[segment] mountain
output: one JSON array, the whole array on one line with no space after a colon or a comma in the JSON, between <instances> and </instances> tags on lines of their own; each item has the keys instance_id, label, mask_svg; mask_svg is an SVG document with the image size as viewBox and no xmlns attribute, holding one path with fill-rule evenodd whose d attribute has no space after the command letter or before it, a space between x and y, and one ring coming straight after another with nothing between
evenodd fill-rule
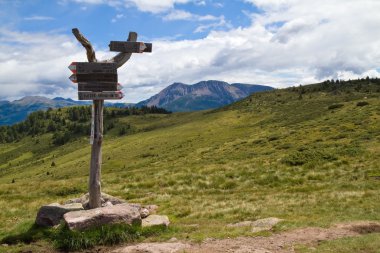
<instances>
[{"instance_id":1,"label":"mountain","mask_svg":"<svg viewBox=\"0 0 380 253\"><path fill-rule=\"evenodd\" d=\"M227 105L244 98L255 92L271 90L273 87L258 85L253 85L238 83L229 84L226 82L211 80L209 81L204 81L191 85L180 83L174 83L152 97L137 104L137 106L154 106L161 107L174 112L183 111L193 111L209 109L221 107Z\"/></svg>"},{"instance_id":2,"label":"mountain","mask_svg":"<svg viewBox=\"0 0 380 253\"><path fill-rule=\"evenodd\" d=\"M175 83L169 86L156 95L147 100L138 103L136 106L155 106L164 108L171 111L192 111L216 108L227 105L246 97L255 92L274 89L268 86L243 84L239 83L229 84L225 82L217 81L204 81L193 85L188 85L181 83ZM70 106L87 105L91 103L90 101L76 101L59 97L52 99L40 96L28 96L12 102L8 101L0 101L0 125L10 125L24 120L29 113L40 110L46 110L49 108L60 108ZM121 108L130 107L136 105L131 103L105 103L105 106Z\"/></svg>"},{"instance_id":3,"label":"mountain","mask_svg":"<svg viewBox=\"0 0 380 253\"><path fill-rule=\"evenodd\" d=\"M53 99L51 99L41 96L28 96L21 99L10 102L11 101L0 101L0 125L11 125L19 122L25 120L29 113L40 110L46 110L49 108L61 108L71 106L75 106L88 105L92 103L89 101L76 101L69 98L67 99L61 97L57 97ZM121 108L128 107L135 105L130 103L105 103L105 106Z\"/></svg>"},{"instance_id":4,"label":"mountain","mask_svg":"<svg viewBox=\"0 0 380 253\"><path fill-rule=\"evenodd\" d=\"M70 99L66 99L59 97L52 99L40 96L28 96L21 99L12 102L8 101L0 101L0 125L11 125L15 123L19 122L25 119L29 113L40 110L46 110L49 108L58 108L70 106L81 105L87 104L87 102L75 101Z\"/></svg>"}]
</instances>

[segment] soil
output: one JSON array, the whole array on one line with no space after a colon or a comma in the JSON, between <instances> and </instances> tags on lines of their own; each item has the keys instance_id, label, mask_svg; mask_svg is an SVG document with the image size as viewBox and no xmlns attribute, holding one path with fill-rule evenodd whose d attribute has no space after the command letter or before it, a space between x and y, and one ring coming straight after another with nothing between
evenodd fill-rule
<instances>
[{"instance_id":1,"label":"soil","mask_svg":"<svg viewBox=\"0 0 380 253\"><path fill-rule=\"evenodd\" d=\"M178 241L174 242L158 243L143 243L114 249L106 251L101 250L100 252L121 253L174 253L178 252L197 253L274 253L288 253L295 252L294 246L298 244L309 245L311 246L323 241L332 240L347 237L352 237L370 233L380 233L380 222L360 221L362 222L355 222L339 224L333 226L329 228L322 228L314 227L302 228L271 235L268 237L257 236L259 237L242 237L230 239L208 239L199 244Z\"/></svg>"}]
</instances>

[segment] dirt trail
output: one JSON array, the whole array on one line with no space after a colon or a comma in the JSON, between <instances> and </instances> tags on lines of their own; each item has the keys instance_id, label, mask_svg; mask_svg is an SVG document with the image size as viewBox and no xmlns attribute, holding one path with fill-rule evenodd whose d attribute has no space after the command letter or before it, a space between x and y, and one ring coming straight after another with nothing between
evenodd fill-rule
<instances>
[{"instance_id":1,"label":"dirt trail","mask_svg":"<svg viewBox=\"0 0 380 253\"><path fill-rule=\"evenodd\" d=\"M150 243L144 243L115 249L108 252L117 253L175 253L179 252L196 253L251 253L289 253L294 252L294 245L299 244L306 244L310 245L321 241L332 240L345 237L350 237L359 236L363 234L380 232L380 222L360 221L362 222L355 222L339 224L329 228L318 228L316 227L302 228L273 235L269 237L243 237L231 239L224 239L220 240L214 239L209 239L199 244L193 244L185 242Z\"/></svg>"}]
</instances>

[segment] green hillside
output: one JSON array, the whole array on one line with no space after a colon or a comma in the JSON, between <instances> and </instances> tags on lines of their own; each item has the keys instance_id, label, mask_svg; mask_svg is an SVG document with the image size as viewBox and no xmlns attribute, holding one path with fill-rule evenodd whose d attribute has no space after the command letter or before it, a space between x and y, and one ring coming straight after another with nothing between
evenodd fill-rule
<instances>
[{"instance_id":1,"label":"green hillside","mask_svg":"<svg viewBox=\"0 0 380 253\"><path fill-rule=\"evenodd\" d=\"M276 229L281 230L307 226L327 226L336 222L360 220L380 220L380 82L376 79L334 83L330 82L300 87L257 93L228 107L213 111L185 113L119 116L115 127L109 130L104 140L102 174L103 192L126 199L130 202L160 205L159 213L168 214L171 219L173 229L159 238L177 237L198 240L210 237L220 237L252 235L247 228L225 229L229 223L268 217L278 217L287 220ZM44 204L63 201L86 192L89 167L90 151L88 136L80 135L62 146L52 144L52 132L43 135L27 136L17 142L0 145L0 239L9 234L22 232L30 227L40 206ZM127 125L135 130L120 136L120 129ZM380 235L375 235L377 241L380 248Z\"/></svg>"}]
</instances>

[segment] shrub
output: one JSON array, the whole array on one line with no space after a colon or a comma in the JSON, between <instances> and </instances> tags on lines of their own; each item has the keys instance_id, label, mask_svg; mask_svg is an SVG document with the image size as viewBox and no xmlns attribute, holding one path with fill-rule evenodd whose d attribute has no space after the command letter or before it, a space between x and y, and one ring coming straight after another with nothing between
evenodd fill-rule
<instances>
[{"instance_id":1,"label":"shrub","mask_svg":"<svg viewBox=\"0 0 380 253\"><path fill-rule=\"evenodd\" d=\"M365 106L369 105L369 103L365 101L361 101L357 103L356 106L361 107L361 106Z\"/></svg>"},{"instance_id":2,"label":"shrub","mask_svg":"<svg viewBox=\"0 0 380 253\"><path fill-rule=\"evenodd\" d=\"M331 105L327 108L330 110L336 109L340 108L344 106L343 104L335 104Z\"/></svg>"}]
</instances>

